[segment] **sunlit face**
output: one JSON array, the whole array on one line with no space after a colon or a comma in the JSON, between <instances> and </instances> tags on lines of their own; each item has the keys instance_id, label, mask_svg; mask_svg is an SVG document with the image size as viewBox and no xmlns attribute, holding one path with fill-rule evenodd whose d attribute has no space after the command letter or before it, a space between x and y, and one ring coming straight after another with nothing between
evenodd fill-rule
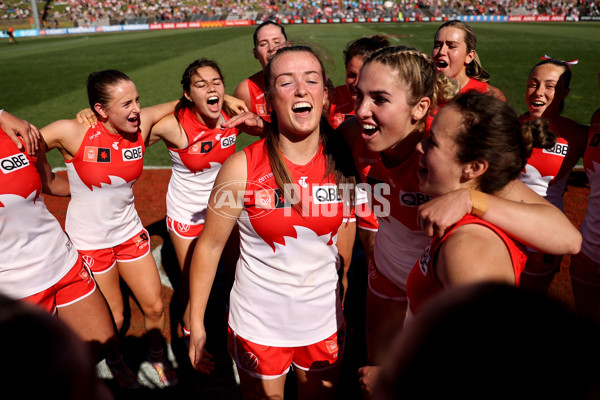
<instances>
[{"instance_id":1,"label":"sunlit face","mask_svg":"<svg viewBox=\"0 0 600 400\"><path fill-rule=\"evenodd\" d=\"M418 172L419 184L419 190L431 195L441 195L461 187L463 172L463 165L457 160L457 146L455 140L458 129L462 122L462 117L456 107L448 106L441 109L435 117L431 127L431 134L422 140L417 146L417 151L422 154L419 161L420 168Z\"/></svg>"},{"instance_id":2,"label":"sunlit face","mask_svg":"<svg viewBox=\"0 0 600 400\"><path fill-rule=\"evenodd\" d=\"M347 88L352 95L353 98L356 98L355 87L358 81L360 71L364 63L364 59L360 56L355 56L351 59L350 59L346 67L346 76L345 83Z\"/></svg>"},{"instance_id":3,"label":"sunlit face","mask_svg":"<svg viewBox=\"0 0 600 400\"><path fill-rule=\"evenodd\" d=\"M355 113L362 126L362 138L370 151L385 152L393 149L414 130L411 113L414 108L407 101L407 88L398 82L398 74L390 67L378 62L371 62L363 66L357 86L357 96L355 104Z\"/></svg>"},{"instance_id":4,"label":"sunlit face","mask_svg":"<svg viewBox=\"0 0 600 400\"><path fill-rule=\"evenodd\" d=\"M278 55L271 66L271 104L277 115L278 125L280 133L287 133L295 135L308 135L318 130L323 108L327 100L327 94L321 65L316 57L309 52L295 51Z\"/></svg>"},{"instance_id":5,"label":"sunlit face","mask_svg":"<svg viewBox=\"0 0 600 400\"><path fill-rule=\"evenodd\" d=\"M190 88L189 92L184 92L187 99L193 102L196 113L200 116L205 124L213 124L219 121L224 100L225 90L223 80L217 71L211 67L207 66L197 69L194 75L191 77Z\"/></svg>"},{"instance_id":6,"label":"sunlit face","mask_svg":"<svg viewBox=\"0 0 600 400\"><path fill-rule=\"evenodd\" d=\"M466 77L466 65L470 63L474 57L474 50L468 52L466 43L464 39L464 33L461 29L453 27L444 27L437 32L434 41L432 53L432 58L436 66L437 71L442 73L448 77L456 79L461 83L461 78Z\"/></svg>"},{"instance_id":7,"label":"sunlit face","mask_svg":"<svg viewBox=\"0 0 600 400\"><path fill-rule=\"evenodd\" d=\"M136 133L140 126L140 109L139 96L135 85L132 81L124 80L111 87L110 91L112 96L109 102L104 106L97 104L95 105L96 111L101 110L101 114L107 119L108 126L113 128L114 133Z\"/></svg>"},{"instance_id":8,"label":"sunlit face","mask_svg":"<svg viewBox=\"0 0 600 400\"><path fill-rule=\"evenodd\" d=\"M254 53L254 57L259 60L263 69L278 49L283 46L287 45L286 39L282 32L281 28L275 25L269 24L260 29L257 34L257 43L253 51Z\"/></svg>"},{"instance_id":9,"label":"sunlit face","mask_svg":"<svg viewBox=\"0 0 600 400\"><path fill-rule=\"evenodd\" d=\"M538 118L542 117L551 120L559 114L559 107L561 102L566 96L568 92L565 90L564 83L561 79L561 75L565 72L563 67L550 64L544 64L535 68L530 75L527 84L525 99L531 118Z\"/></svg>"}]
</instances>

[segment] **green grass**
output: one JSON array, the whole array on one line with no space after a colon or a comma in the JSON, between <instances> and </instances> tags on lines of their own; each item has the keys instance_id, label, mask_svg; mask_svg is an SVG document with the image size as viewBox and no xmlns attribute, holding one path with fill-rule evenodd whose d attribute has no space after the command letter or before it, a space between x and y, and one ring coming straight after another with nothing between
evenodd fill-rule
<instances>
[{"instance_id":1,"label":"green grass","mask_svg":"<svg viewBox=\"0 0 600 400\"><path fill-rule=\"evenodd\" d=\"M85 81L90 72L110 68L120 69L135 80L143 107L175 99L181 95L180 79L183 71L192 60L202 57L211 58L218 62L225 77L227 93L232 93L238 82L257 71L261 67L251 53L253 27L241 27L83 35L58 37L20 38L18 46L9 46L6 41L0 41L0 106L40 127L58 119L73 118L79 110L86 107ZM478 36L478 51L483 65L492 77L491 83L503 90L510 104L520 113L524 111L524 91L529 69L545 54L565 60L579 59L579 64L573 67L573 79L563 115L588 124L592 113L600 104L600 92L597 78L600 67L600 25L593 23L473 23ZM344 83L344 72L342 56L346 43L361 36L379 33L390 35L391 43L412 46L429 53L438 23L402 24L293 25L286 27L289 39L313 45L324 54L327 71L336 86ZM148 149L145 164L150 165L170 165L170 160L162 143ZM55 150L48 155L53 166L62 165L61 157ZM239 137L238 149L255 139L243 135Z\"/></svg>"}]
</instances>

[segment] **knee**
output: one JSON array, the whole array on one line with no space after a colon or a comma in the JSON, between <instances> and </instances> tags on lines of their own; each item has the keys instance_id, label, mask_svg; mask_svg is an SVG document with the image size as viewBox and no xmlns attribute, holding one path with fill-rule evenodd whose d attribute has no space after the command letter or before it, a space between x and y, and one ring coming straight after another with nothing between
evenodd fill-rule
<instances>
[{"instance_id":1,"label":"knee","mask_svg":"<svg viewBox=\"0 0 600 400\"><path fill-rule=\"evenodd\" d=\"M152 319L159 319L163 317L164 315L164 305L162 299L159 297L158 299L145 308L144 313L146 316Z\"/></svg>"}]
</instances>

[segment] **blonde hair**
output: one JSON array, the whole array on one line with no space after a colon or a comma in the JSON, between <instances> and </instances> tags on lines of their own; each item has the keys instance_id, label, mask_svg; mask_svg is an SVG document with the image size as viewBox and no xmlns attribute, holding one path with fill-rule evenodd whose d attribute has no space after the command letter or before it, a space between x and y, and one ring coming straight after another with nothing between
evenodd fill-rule
<instances>
[{"instance_id":1,"label":"blonde hair","mask_svg":"<svg viewBox=\"0 0 600 400\"><path fill-rule=\"evenodd\" d=\"M433 61L430 56L416 49L403 46L395 46L393 47L387 47L371 54L365 62L365 65L371 62L377 62L387 66L397 72L398 83L404 86L408 89L407 94L407 101L410 106L416 105L421 98L426 97L431 99L430 109L435 109L438 104L443 104L447 103L459 92L460 88L458 82L442 74L438 74Z\"/></svg>"}]
</instances>

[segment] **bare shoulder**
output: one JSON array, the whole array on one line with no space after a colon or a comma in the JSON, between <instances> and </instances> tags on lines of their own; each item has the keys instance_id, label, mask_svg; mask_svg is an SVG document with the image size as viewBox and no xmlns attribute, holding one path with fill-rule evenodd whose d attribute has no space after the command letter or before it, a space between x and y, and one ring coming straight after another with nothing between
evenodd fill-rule
<instances>
[{"instance_id":1,"label":"bare shoulder","mask_svg":"<svg viewBox=\"0 0 600 400\"><path fill-rule=\"evenodd\" d=\"M444 285L454 285L489 280L494 280L510 282L514 280L514 276L510 254L505 242L496 232L487 226L475 223L457 227L443 244L438 255L437 268L438 277Z\"/></svg>"},{"instance_id":2,"label":"bare shoulder","mask_svg":"<svg viewBox=\"0 0 600 400\"><path fill-rule=\"evenodd\" d=\"M219 183L227 182L240 181L246 182L247 176L247 170L246 155L244 151L238 151L227 158L219 172L215 186Z\"/></svg>"},{"instance_id":3,"label":"bare shoulder","mask_svg":"<svg viewBox=\"0 0 600 400\"><path fill-rule=\"evenodd\" d=\"M88 129L86 125L82 124L75 119L65 119L56 121L48 125L40 130L43 138L47 145L48 149L57 148L64 150L73 155L76 153L82 141L84 136Z\"/></svg>"},{"instance_id":4,"label":"bare shoulder","mask_svg":"<svg viewBox=\"0 0 600 400\"><path fill-rule=\"evenodd\" d=\"M489 94L505 102L507 101L505 96L500 89L491 85L488 85L488 94Z\"/></svg>"}]
</instances>

